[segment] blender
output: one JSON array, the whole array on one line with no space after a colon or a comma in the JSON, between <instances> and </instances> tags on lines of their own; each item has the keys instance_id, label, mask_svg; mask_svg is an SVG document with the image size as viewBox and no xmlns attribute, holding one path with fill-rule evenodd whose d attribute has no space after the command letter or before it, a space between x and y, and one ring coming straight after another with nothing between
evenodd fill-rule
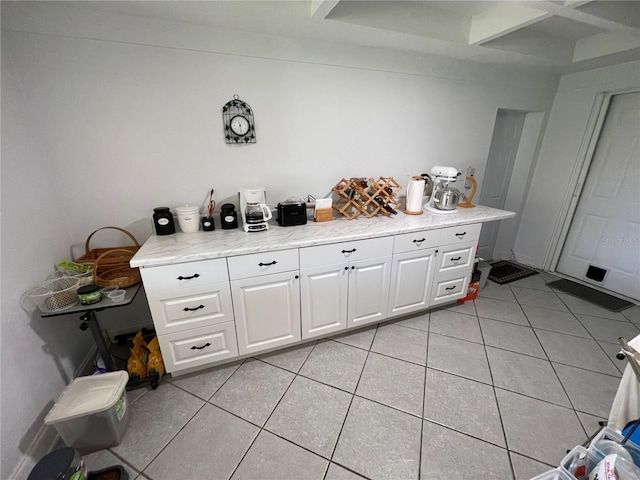
<instances>
[{"instance_id":1,"label":"blender","mask_svg":"<svg viewBox=\"0 0 640 480\"><path fill-rule=\"evenodd\" d=\"M255 188L253 189L240 189L239 196L240 210L243 222L243 228L245 232L254 232L268 230L268 220L272 218L272 214L266 202L266 192L264 188Z\"/></svg>"},{"instance_id":2,"label":"blender","mask_svg":"<svg viewBox=\"0 0 640 480\"><path fill-rule=\"evenodd\" d=\"M461 174L456 167L440 166L435 166L430 170L430 175L425 174L421 175L430 179L433 186L433 191L429 201L425 209L431 212L441 214L454 213L461 197L460 192L449 184L456 181Z\"/></svg>"}]
</instances>

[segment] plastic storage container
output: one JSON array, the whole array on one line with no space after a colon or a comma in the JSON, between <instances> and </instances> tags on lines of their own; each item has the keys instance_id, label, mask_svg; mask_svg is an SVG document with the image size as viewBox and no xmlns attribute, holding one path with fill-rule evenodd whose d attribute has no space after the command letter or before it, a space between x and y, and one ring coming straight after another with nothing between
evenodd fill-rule
<instances>
[{"instance_id":1,"label":"plastic storage container","mask_svg":"<svg viewBox=\"0 0 640 480\"><path fill-rule=\"evenodd\" d=\"M117 445L122 441L129 418L126 391L126 387L129 376L126 371L118 371L98 375L76 378L64 391L45 419L45 425L53 425L64 441L67 446L75 448L82 454L88 453Z\"/></svg>"}]
</instances>

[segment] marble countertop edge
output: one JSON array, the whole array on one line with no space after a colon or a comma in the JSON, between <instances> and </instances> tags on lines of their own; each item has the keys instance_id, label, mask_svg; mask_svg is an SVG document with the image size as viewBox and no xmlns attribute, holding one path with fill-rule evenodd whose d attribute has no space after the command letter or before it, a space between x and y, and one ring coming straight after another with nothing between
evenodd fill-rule
<instances>
[{"instance_id":1,"label":"marble countertop edge","mask_svg":"<svg viewBox=\"0 0 640 480\"><path fill-rule=\"evenodd\" d=\"M458 209L454 214L437 214L426 212L422 215L408 215L400 212L394 217L378 216L371 218L361 217L351 220L336 217L333 221L317 223L310 218L306 225L281 227L272 219L268 231L247 233L241 229L225 230L219 229L210 232L182 233L164 236L151 235L130 262L130 266L142 268L183 263L257 253L305 247L393 235L508 219L517 215L513 212L481 206L469 209Z\"/></svg>"}]
</instances>

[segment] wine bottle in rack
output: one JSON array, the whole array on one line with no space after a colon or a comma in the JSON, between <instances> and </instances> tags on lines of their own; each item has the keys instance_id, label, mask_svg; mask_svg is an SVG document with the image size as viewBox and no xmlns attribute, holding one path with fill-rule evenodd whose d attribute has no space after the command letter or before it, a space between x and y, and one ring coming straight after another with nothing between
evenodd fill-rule
<instances>
[{"instance_id":1,"label":"wine bottle in rack","mask_svg":"<svg viewBox=\"0 0 640 480\"><path fill-rule=\"evenodd\" d=\"M398 212L394 209L387 203L385 201L381 196L378 195L374 197L374 200L385 210L390 213L394 215L396 215Z\"/></svg>"}]
</instances>

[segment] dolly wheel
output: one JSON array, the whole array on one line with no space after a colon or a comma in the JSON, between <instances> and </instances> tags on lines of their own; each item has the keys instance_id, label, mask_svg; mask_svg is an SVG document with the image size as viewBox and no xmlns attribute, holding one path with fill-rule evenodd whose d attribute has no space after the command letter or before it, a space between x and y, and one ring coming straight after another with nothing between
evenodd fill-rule
<instances>
[{"instance_id":1,"label":"dolly wheel","mask_svg":"<svg viewBox=\"0 0 640 480\"><path fill-rule=\"evenodd\" d=\"M151 387L153 390L157 389L158 385L159 385L158 381L155 380L151 382Z\"/></svg>"}]
</instances>

